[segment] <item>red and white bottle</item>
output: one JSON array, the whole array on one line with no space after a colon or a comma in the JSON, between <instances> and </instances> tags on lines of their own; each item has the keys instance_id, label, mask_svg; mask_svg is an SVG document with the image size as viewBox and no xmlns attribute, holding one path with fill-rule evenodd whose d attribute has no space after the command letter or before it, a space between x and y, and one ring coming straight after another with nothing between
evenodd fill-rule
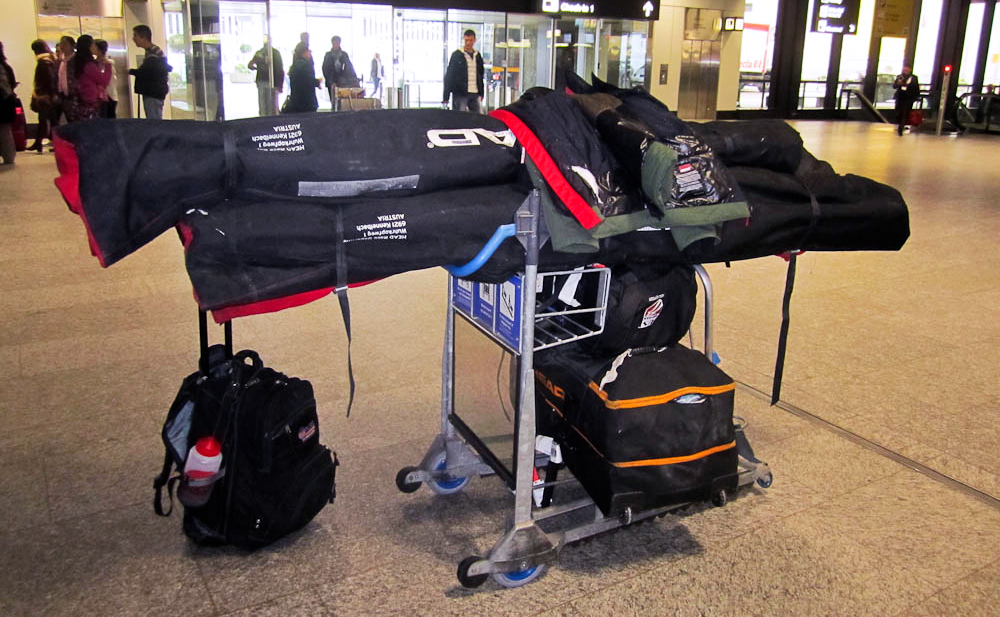
<instances>
[{"instance_id":1,"label":"red and white bottle","mask_svg":"<svg viewBox=\"0 0 1000 617\"><path fill-rule=\"evenodd\" d=\"M214 483L219 479L222 460L221 446L215 437L208 436L199 439L189 452L185 465L180 488L178 492L178 499L187 507L196 507L204 505L209 500Z\"/></svg>"}]
</instances>

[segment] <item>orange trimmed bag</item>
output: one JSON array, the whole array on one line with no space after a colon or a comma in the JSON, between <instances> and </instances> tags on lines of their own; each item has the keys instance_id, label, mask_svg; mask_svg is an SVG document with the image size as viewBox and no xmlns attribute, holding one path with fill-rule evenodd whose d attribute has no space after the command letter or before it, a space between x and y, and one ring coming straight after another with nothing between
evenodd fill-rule
<instances>
[{"instance_id":1,"label":"orange trimmed bag","mask_svg":"<svg viewBox=\"0 0 1000 617\"><path fill-rule=\"evenodd\" d=\"M537 432L554 437L560 443L566 464L605 515L621 515L628 507L634 512L675 503L709 500L723 491L735 491L738 483L738 458L733 417L735 382L701 353L679 346L658 349L630 350L614 358L596 358L571 349L540 353L535 356Z\"/></svg>"}]
</instances>

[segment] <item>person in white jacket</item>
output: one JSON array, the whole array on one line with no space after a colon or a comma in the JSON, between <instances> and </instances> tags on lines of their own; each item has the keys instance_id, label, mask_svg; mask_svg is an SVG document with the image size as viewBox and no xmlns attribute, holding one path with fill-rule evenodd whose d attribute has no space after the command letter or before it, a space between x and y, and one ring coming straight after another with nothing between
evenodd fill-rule
<instances>
[{"instance_id":1,"label":"person in white jacket","mask_svg":"<svg viewBox=\"0 0 1000 617\"><path fill-rule=\"evenodd\" d=\"M111 77L105 91L107 99L103 102L100 117L107 118L116 118L118 80L116 70L113 61L107 56L108 44L106 40L100 39L95 41L98 50L97 61L102 72L111 71Z\"/></svg>"}]
</instances>

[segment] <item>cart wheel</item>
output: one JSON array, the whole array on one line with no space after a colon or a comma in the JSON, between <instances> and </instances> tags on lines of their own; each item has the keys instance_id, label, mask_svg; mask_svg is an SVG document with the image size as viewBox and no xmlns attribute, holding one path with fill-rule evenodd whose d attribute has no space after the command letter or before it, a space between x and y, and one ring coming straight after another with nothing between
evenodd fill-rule
<instances>
[{"instance_id":1,"label":"cart wheel","mask_svg":"<svg viewBox=\"0 0 1000 617\"><path fill-rule=\"evenodd\" d=\"M403 467L397 474L396 479L396 485L399 490L404 493L412 493L419 489L421 482L406 482L406 478L409 473L420 470L416 466Z\"/></svg>"},{"instance_id":2,"label":"cart wheel","mask_svg":"<svg viewBox=\"0 0 1000 617\"><path fill-rule=\"evenodd\" d=\"M541 565L523 570L511 572L494 572L492 576L497 583L506 588L513 588L525 585L535 580L543 575L546 570L546 565Z\"/></svg>"},{"instance_id":3,"label":"cart wheel","mask_svg":"<svg viewBox=\"0 0 1000 617\"><path fill-rule=\"evenodd\" d=\"M773 480L773 476L772 472L768 472L767 474L759 478L757 478L756 482L758 486L765 489L769 488L772 484Z\"/></svg>"},{"instance_id":4,"label":"cart wheel","mask_svg":"<svg viewBox=\"0 0 1000 617\"><path fill-rule=\"evenodd\" d=\"M717 507L721 507L725 506L728 500L727 494L725 490L726 489L722 489L712 497L712 503Z\"/></svg>"},{"instance_id":5,"label":"cart wheel","mask_svg":"<svg viewBox=\"0 0 1000 617\"><path fill-rule=\"evenodd\" d=\"M457 571L457 577L460 583L463 587L470 588L478 587L484 583L488 577L488 574L474 575L470 576L468 572L472 564L480 560L480 557L474 555L465 558L459 563Z\"/></svg>"},{"instance_id":6,"label":"cart wheel","mask_svg":"<svg viewBox=\"0 0 1000 617\"><path fill-rule=\"evenodd\" d=\"M443 495L447 495L457 493L463 490L470 480L470 477L464 477L445 480L434 480L432 479L427 481L428 487L432 489L436 494ZM447 464L446 458L446 454L443 450L433 460L431 466L434 470L441 470L445 469Z\"/></svg>"}]
</instances>

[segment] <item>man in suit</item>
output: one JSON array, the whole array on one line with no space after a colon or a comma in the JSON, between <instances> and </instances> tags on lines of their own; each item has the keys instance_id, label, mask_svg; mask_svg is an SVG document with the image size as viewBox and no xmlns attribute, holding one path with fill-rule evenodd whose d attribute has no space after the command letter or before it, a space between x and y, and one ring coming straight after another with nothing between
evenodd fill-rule
<instances>
[{"instance_id":1,"label":"man in suit","mask_svg":"<svg viewBox=\"0 0 1000 617\"><path fill-rule=\"evenodd\" d=\"M912 74L912 69L908 66L904 66L901 74L898 75L893 83L897 125L897 132L899 136L902 136L905 125L909 123L909 117L914 103L919 96L919 83L917 77Z\"/></svg>"}]
</instances>

